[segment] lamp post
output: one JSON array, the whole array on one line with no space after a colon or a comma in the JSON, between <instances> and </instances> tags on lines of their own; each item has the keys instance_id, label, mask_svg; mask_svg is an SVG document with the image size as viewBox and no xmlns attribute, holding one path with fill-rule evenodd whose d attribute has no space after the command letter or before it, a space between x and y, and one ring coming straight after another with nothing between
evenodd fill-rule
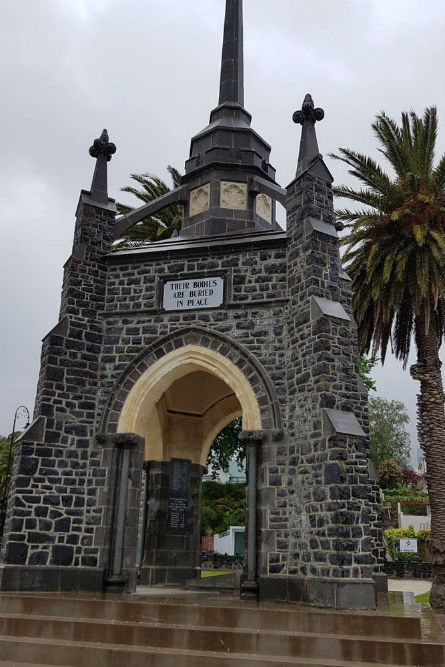
<instances>
[{"instance_id":1,"label":"lamp post","mask_svg":"<svg viewBox=\"0 0 445 667\"><path fill-rule=\"evenodd\" d=\"M25 429L30 425L30 416L28 408L26 406L20 405L15 411L13 423L13 427L10 440L7 465L4 479L0 495L0 537L2 534L5 521L9 481L13 455L13 448L14 444L16 423L19 417L27 418L26 419Z\"/></svg>"}]
</instances>

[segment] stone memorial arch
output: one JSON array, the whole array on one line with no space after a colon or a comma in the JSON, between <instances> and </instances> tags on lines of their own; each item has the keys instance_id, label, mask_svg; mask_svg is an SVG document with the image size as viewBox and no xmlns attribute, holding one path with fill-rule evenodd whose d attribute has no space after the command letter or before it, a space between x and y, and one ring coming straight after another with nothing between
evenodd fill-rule
<instances>
[{"instance_id":1,"label":"stone memorial arch","mask_svg":"<svg viewBox=\"0 0 445 667\"><path fill-rule=\"evenodd\" d=\"M255 527L257 507L257 462L254 449L261 443L265 447L266 429L276 438L282 436L279 404L266 371L242 345L235 344L224 335L211 333L201 327L188 327L159 341L139 357L118 380L104 412L103 431L115 434L137 434L143 443L146 481L141 487L145 493L143 505L149 514L140 518L139 525L147 526L142 541L144 552L141 556L141 583L151 584L180 582L197 575L200 538L200 514L201 482L209 451L214 439L225 426L237 417L242 417L244 428L242 435L247 441L251 476L249 502L251 529ZM251 570L256 573L256 554L252 553L249 563ZM172 478L179 475L178 487L172 492ZM256 545L256 528L250 538Z\"/></svg>"},{"instance_id":2,"label":"stone memorial arch","mask_svg":"<svg viewBox=\"0 0 445 667\"><path fill-rule=\"evenodd\" d=\"M269 159L270 147L251 127L251 117L244 107L242 0L226 0L219 103L211 112L209 124L193 137L180 187L120 218L107 190L107 165L116 150L105 129L89 150L96 163L90 190L82 190L77 208L72 252L65 265L59 320L44 339L33 423L17 441L0 565L0 590L135 591L139 561L142 583L180 583L199 574L199 510L202 472L211 442L220 429L236 416L243 416L242 438L247 444L248 488L246 569L241 594L246 598L304 602L341 608L373 608L376 590L385 588L378 487L368 474L367 393L358 376L357 336L352 316L350 280L341 267L331 189L332 177L318 149L315 126L325 115L308 94L292 119L302 127L296 174L286 189L278 185ZM113 252L113 244L132 226L172 203L183 208L182 231L173 238ZM276 202L286 208L286 232L276 223Z\"/></svg>"}]
</instances>

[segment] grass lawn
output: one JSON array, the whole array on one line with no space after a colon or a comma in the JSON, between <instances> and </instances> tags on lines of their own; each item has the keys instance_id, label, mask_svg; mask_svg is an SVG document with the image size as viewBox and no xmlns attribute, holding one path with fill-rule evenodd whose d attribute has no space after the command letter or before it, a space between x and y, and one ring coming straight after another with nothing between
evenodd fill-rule
<instances>
[{"instance_id":1,"label":"grass lawn","mask_svg":"<svg viewBox=\"0 0 445 667\"><path fill-rule=\"evenodd\" d=\"M429 604L430 593L428 590L428 592L415 596L415 600L417 603L428 604Z\"/></svg>"},{"instance_id":2,"label":"grass lawn","mask_svg":"<svg viewBox=\"0 0 445 667\"><path fill-rule=\"evenodd\" d=\"M230 573L230 571L225 571L205 570L201 570L201 578L216 576L222 575Z\"/></svg>"}]
</instances>

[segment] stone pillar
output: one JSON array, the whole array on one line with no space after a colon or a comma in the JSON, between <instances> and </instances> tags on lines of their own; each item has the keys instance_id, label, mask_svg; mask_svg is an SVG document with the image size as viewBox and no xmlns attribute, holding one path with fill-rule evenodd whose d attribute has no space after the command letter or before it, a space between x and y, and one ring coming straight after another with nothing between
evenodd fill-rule
<instances>
[{"instance_id":1,"label":"stone pillar","mask_svg":"<svg viewBox=\"0 0 445 667\"><path fill-rule=\"evenodd\" d=\"M148 486L149 468L149 462L144 461L141 485L140 506L138 524L137 547L136 557L138 574L140 576L141 569L145 545L147 521Z\"/></svg>"},{"instance_id":2,"label":"stone pillar","mask_svg":"<svg viewBox=\"0 0 445 667\"><path fill-rule=\"evenodd\" d=\"M246 443L247 451L247 533L246 546L247 562L246 573L247 577L244 581L241 587L241 598L248 600L258 600L258 552L257 505L258 477L258 449L265 437L264 431L241 431L239 435L239 440Z\"/></svg>"},{"instance_id":3,"label":"stone pillar","mask_svg":"<svg viewBox=\"0 0 445 667\"><path fill-rule=\"evenodd\" d=\"M371 515L372 500L368 474L369 447L364 428L366 419L358 375L358 355L355 325L341 267L332 195L332 177L319 153L314 124L324 116L322 109L315 108L311 96L307 95L300 110L294 114L294 120L303 126L296 177L287 188L287 280L288 288L286 374L287 396L287 440L274 451L267 451L269 462L263 475L276 505L269 512L270 527L276 533L268 557L268 572L260 577L260 598L297 602L341 608L374 608L376 601L373 573L376 563L372 552Z\"/></svg>"},{"instance_id":4,"label":"stone pillar","mask_svg":"<svg viewBox=\"0 0 445 667\"><path fill-rule=\"evenodd\" d=\"M140 506L141 473L144 439L132 434L116 434L111 439L114 446L113 457L113 463L108 472L109 477L112 481L108 490L108 505L111 515L108 522L109 526L109 534L105 538L109 543L108 571L105 582L105 590L118 592L122 591L132 592L136 589L137 571L137 544L138 522Z\"/></svg>"},{"instance_id":5,"label":"stone pillar","mask_svg":"<svg viewBox=\"0 0 445 667\"><path fill-rule=\"evenodd\" d=\"M156 584L183 583L188 579L195 578L199 573L201 486L204 467L184 459L173 459L169 461L148 461L148 493L147 526L144 557L141 572L141 584L151 585Z\"/></svg>"}]
</instances>

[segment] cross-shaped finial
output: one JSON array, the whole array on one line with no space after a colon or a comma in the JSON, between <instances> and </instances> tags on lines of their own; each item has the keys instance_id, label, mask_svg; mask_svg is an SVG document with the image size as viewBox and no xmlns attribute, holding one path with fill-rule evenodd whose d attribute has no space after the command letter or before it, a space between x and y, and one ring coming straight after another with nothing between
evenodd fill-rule
<instances>
[{"instance_id":1,"label":"cross-shaped finial","mask_svg":"<svg viewBox=\"0 0 445 667\"><path fill-rule=\"evenodd\" d=\"M109 161L111 160L111 156L116 152L116 147L114 143L109 142L109 138L108 133L106 129L104 129L100 137L94 140L93 145L89 149L89 154L93 157L97 158L99 155L103 155Z\"/></svg>"},{"instance_id":2,"label":"cross-shaped finial","mask_svg":"<svg viewBox=\"0 0 445 667\"><path fill-rule=\"evenodd\" d=\"M306 94L302 106L301 110L295 111L292 117L293 121L296 123L303 125L306 120L313 122L320 121L324 118L324 113L323 109L319 108L314 108L314 104L312 98L310 94Z\"/></svg>"}]
</instances>

